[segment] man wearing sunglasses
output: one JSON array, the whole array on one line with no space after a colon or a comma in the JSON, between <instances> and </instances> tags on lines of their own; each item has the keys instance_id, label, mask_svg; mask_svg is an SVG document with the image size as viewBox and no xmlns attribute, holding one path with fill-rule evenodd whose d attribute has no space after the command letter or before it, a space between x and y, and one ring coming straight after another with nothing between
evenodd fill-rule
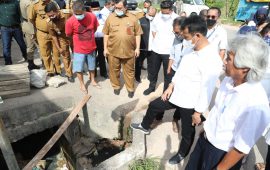
<instances>
[{"instance_id":1,"label":"man wearing sunglasses","mask_svg":"<svg viewBox=\"0 0 270 170\"><path fill-rule=\"evenodd\" d=\"M218 21L221 15L221 10L217 7L212 7L208 9L206 19L208 29L207 36L206 36L209 42L216 47L221 58L223 60L225 56L227 45L227 33L226 31L221 25Z\"/></svg>"}]
</instances>

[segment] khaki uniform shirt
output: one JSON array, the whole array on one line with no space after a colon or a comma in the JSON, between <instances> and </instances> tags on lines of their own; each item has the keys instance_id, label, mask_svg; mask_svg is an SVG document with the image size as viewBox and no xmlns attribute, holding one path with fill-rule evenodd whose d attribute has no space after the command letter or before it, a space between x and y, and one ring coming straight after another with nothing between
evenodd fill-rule
<instances>
[{"instance_id":1,"label":"khaki uniform shirt","mask_svg":"<svg viewBox=\"0 0 270 170\"><path fill-rule=\"evenodd\" d=\"M119 17L114 13L111 14L107 19L104 26L103 31L104 34L109 36L107 45L110 55L121 58L129 58L134 57L135 53L134 52L136 48L136 36L140 36L142 34L142 30L140 25L135 15L132 14L128 12L123 17Z\"/></svg>"},{"instance_id":2,"label":"khaki uniform shirt","mask_svg":"<svg viewBox=\"0 0 270 170\"><path fill-rule=\"evenodd\" d=\"M72 17L72 14L68 12L64 11L61 10L59 15L59 19L57 19L53 20L53 21L49 19L47 20L48 22L48 26L49 34L53 36L60 37L65 39L69 39L66 37L65 30L65 24L67 20L71 15Z\"/></svg>"},{"instance_id":3,"label":"khaki uniform shirt","mask_svg":"<svg viewBox=\"0 0 270 170\"><path fill-rule=\"evenodd\" d=\"M42 0L40 0L31 4L29 12L28 19L33 23L37 30L48 33L48 29L47 22L48 17L45 12L44 9L46 5Z\"/></svg>"},{"instance_id":4,"label":"khaki uniform shirt","mask_svg":"<svg viewBox=\"0 0 270 170\"><path fill-rule=\"evenodd\" d=\"M144 17L145 15L145 13L143 12L140 12L136 13L136 16L138 20Z\"/></svg>"},{"instance_id":5,"label":"khaki uniform shirt","mask_svg":"<svg viewBox=\"0 0 270 170\"><path fill-rule=\"evenodd\" d=\"M33 1L31 0L20 0L20 7L21 15L23 19L22 26L22 30L24 33L31 34L35 34L35 30L33 25L32 23L28 21L28 13L30 9L29 7Z\"/></svg>"}]
</instances>

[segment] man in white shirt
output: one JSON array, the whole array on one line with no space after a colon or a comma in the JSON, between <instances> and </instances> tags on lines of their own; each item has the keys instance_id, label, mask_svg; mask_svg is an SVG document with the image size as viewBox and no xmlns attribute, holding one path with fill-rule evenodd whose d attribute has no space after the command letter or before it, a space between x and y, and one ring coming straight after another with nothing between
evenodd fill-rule
<instances>
[{"instance_id":1,"label":"man in white shirt","mask_svg":"<svg viewBox=\"0 0 270 170\"><path fill-rule=\"evenodd\" d=\"M102 16L102 18L104 21L105 22L109 15L114 11L114 7L115 3L113 0L106 0L103 8L100 12L100 13Z\"/></svg>"},{"instance_id":2,"label":"man in white shirt","mask_svg":"<svg viewBox=\"0 0 270 170\"><path fill-rule=\"evenodd\" d=\"M97 48L96 51L98 55L97 56L97 65L99 66L100 70L100 76L104 77L106 79L108 78L106 66L106 62L104 54L103 55L104 50L103 33L102 31L105 24L105 21L102 16L100 9L100 5L98 1L92 1L90 2L91 12L94 13L97 18L99 25L95 33L95 39ZM97 76L97 71L95 71L96 73Z\"/></svg>"},{"instance_id":3,"label":"man in white shirt","mask_svg":"<svg viewBox=\"0 0 270 170\"><path fill-rule=\"evenodd\" d=\"M211 46L206 38L207 28L205 21L200 16L193 16L186 19L185 20L182 26L184 28L183 33L184 38L188 34L193 37L191 42L194 46L194 51L182 57L181 63L174 76L169 86L160 98L158 98L150 103L145 116L140 124L132 123L131 127L140 131L146 134L150 134L150 126L157 115L164 113L164 111L176 108L175 114L180 114L181 122L181 131L182 137L179 149L176 155L173 156L169 161L170 164L177 164L187 155L194 140L195 132L195 128L192 124L192 116L200 118L202 113L206 111L209 105L215 86L217 80L222 69L222 63L218 56L218 54L215 49Z\"/></svg>"},{"instance_id":4,"label":"man in white shirt","mask_svg":"<svg viewBox=\"0 0 270 170\"><path fill-rule=\"evenodd\" d=\"M207 36L208 41L215 46L222 60L224 59L227 47L228 42L227 41L227 34L226 30L222 27L220 23L218 23L218 19L219 19L221 15L221 11L219 8L215 7L212 7L208 9L207 14L207 21L206 19L208 29Z\"/></svg>"},{"instance_id":5,"label":"man in white shirt","mask_svg":"<svg viewBox=\"0 0 270 170\"><path fill-rule=\"evenodd\" d=\"M240 169L241 161L244 155L248 154L251 149L256 142L262 135L263 131L270 122L270 112L268 99L266 93L261 84L260 81L263 77L267 68L268 62L269 49L266 43L259 36L253 35L237 35L237 37L231 42L226 60L224 62L225 72L228 77L225 77L221 84L215 99L215 105L211 110L207 119L204 125L204 132L202 132L193 152L187 165L186 170L192 170L199 169L210 170L214 169L221 170L227 170L231 168ZM193 118L193 123L197 124L201 123L199 119Z\"/></svg>"},{"instance_id":6,"label":"man in white shirt","mask_svg":"<svg viewBox=\"0 0 270 170\"><path fill-rule=\"evenodd\" d=\"M170 50L173 43L174 37L172 23L173 25L173 20L179 16L173 12L172 8L173 6L173 2L169 0L166 0L161 2L160 6L161 10L161 12L156 15L153 21L152 34L153 32L152 53L150 57L149 56L147 61L148 67L147 65L148 73L148 80L150 81L149 88L144 91L144 95L149 95L150 93L155 91L155 88L158 77L158 73L160 69L161 64L163 64L164 76L164 86L163 90L165 90L170 82L171 77L167 74L167 70L168 66Z\"/></svg>"}]
</instances>

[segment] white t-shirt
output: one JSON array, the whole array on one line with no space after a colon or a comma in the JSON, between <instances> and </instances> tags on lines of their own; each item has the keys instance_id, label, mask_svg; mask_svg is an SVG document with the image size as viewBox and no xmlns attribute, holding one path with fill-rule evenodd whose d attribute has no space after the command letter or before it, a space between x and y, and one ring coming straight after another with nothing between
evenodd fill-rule
<instances>
[{"instance_id":1,"label":"white t-shirt","mask_svg":"<svg viewBox=\"0 0 270 170\"><path fill-rule=\"evenodd\" d=\"M156 33L154 40L153 38L152 47L152 51L159 54L170 54L170 50L172 46L175 35L173 33L173 20L178 17L180 16L173 12L172 13L169 19L165 20L162 17L162 15L160 11L155 17L153 21L152 27L152 31Z\"/></svg>"},{"instance_id":2,"label":"white t-shirt","mask_svg":"<svg viewBox=\"0 0 270 170\"><path fill-rule=\"evenodd\" d=\"M216 47L218 53L221 51L219 50L225 49L226 51L228 44L227 36L227 32L220 24L216 24L213 28L207 31L207 36L206 36L209 42Z\"/></svg>"},{"instance_id":3,"label":"white t-shirt","mask_svg":"<svg viewBox=\"0 0 270 170\"><path fill-rule=\"evenodd\" d=\"M169 101L174 104L180 107L190 109L194 108L198 112L204 112L207 110L215 88L216 83L220 74L222 70L222 62L219 56L214 47L208 45L202 49L198 51L194 51L184 56L183 57L179 66L172 80L174 84L174 89Z\"/></svg>"},{"instance_id":4,"label":"white t-shirt","mask_svg":"<svg viewBox=\"0 0 270 170\"><path fill-rule=\"evenodd\" d=\"M260 82L251 83L247 83L247 82L233 88L233 80L229 77L225 77L221 84L215 100L215 105L211 110L207 119L204 124L204 129L209 142L217 148L227 152L234 148L235 148L241 152L248 154L251 149L256 142L262 135L263 131L270 122L270 111L267 96Z\"/></svg>"}]
</instances>

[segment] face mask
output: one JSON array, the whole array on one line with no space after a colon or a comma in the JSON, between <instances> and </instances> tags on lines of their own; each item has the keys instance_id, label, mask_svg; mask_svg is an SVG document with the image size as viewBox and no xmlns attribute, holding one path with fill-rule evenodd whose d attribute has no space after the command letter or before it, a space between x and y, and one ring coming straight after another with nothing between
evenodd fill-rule
<instances>
[{"instance_id":1,"label":"face mask","mask_svg":"<svg viewBox=\"0 0 270 170\"><path fill-rule=\"evenodd\" d=\"M82 14L80 15L75 15L76 19L79 20L83 20L85 16L86 15Z\"/></svg>"},{"instance_id":2,"label":"face mask","mask_svg":"<svg viewBox=\"0 0 270 170\"><path fill-rule=\"evenodd\" d=\"M52 20L54 20L56 17L56 15L48 17Z\"/></svg>"},{"instance_id":3,"label":"face mask","mask_svg":"<svg viewBox=\"0 0 270 170\"><path fill-rule=\"evenodd\" d=\"M94 13L97 18L98 18L100 14L100 11L93 11L93 15Z\"/></svg>"},{"instance_id":4,"label":"face mask","mask_svg":"<svg viewBox=\"0 0 270 170\"><path fill-rule=\"evenodd\" d=\"M154 17L147 15L146 14L146 18L150 20L151 22L154 18Z\"/></svg>"},{"instance_id":5,"label":"face mask","mask_svg":"<svg viewBox=\"0 0 270 170\"><path fill-rule=\"evenodd\" d=\"M124 15L124 11L119 10L115 10L116 15L120 17Z\"/></svg>"},{"instance_id":6,"label":"face mask","mask_svg":"<svg viewBox=\"0 0 270 170\"><path fill-rule=\"evenodd\" d=\"M114 10L114 6L111 6L109 9L110 12L113 12Z\"/></svg>"},{"instance_id":7,"label":"face mask","mask_svg":"<svg viewBox=\"0 0 270 170\"><path fill-rule=\"evenodd\" d=\"M175 37L178 41L182 41L183 39L181 35L175 33Z\"/></svg>"},{"instance_id":8,"label":"face mask","mask_svg":"<svg viewBox=\"0 0 270 170\"><path fill-rule=\"evenodd\" d=\"M147 13L148 11L147 7L146 9L145 7L143 10L144 13Z\"/></svg>"},{"instance_id":9,"label":"face mask","mask_svg":"<svg viewBox=\"0 0 270 170\"><path fill-rule=\"evenodd\" d=\"M171 15L169 14L162 14L162 16L161 16L164 21L165 19L165 21L169 19L170 19Z\"/></svg>"},{"instance_id":10,"label":"face mask","mask_svg":"<svg viewBox=\"0 0 270 170\"><path fill-rule=\"evenodd\" d=\"M216 24L216 20L208 19L207 20L207 26L211 26L210 27L215 25Z\"/></svg>"}]
</instances>

